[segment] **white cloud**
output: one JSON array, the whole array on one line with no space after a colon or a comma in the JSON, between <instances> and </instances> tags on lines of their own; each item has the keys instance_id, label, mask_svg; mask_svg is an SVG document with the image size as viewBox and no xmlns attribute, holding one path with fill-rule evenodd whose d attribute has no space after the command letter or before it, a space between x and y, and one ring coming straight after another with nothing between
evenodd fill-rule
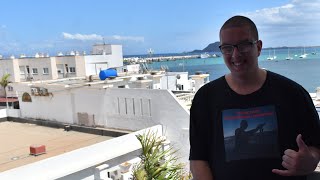
<instances>
[{"instance_id":1,"label":"white cloud","mask_svg":"<svg viewBox=\"0 0 320 180\"><path fill-rule=\"evenodd\" d=\"M292 0L291 2L282 6L277 7L260 9L252 12L240 13L252 19L256 24L259 30L260 37L265 42L267 46L281 46L285 45L289 46L302 45L320 45L320 35L318 35L320 30L320 0Z\"/></svg>"},{"instance_id":2,"label":"white cloud","mask_svg":"<svg viewBox=\"0 0 320 180\"><path fill-rule=\"evenodd\" d=\"M140 42L144 42L144 37L134 36L124 36L114 35L110 38L117 40L124 41L133 41Z\"/></svg>"},{"instance_id":3,"label":"white cloud","mask_svg":"<svg viewBox=\"0 0 320 180\"><path fill-rule=\"evenodd\" d=\"M63 31L62 35L64 39L75 40L89 41L96 40L102 41L103 40L107 40L111 41L115 40L120 41L131 41L140 42L144 42L144 37L136 36L124 36L116 35L103 37L102 35L92 34L82 34L76 33L78 34L72 34L64 32Z\"/></svg>"},{"instance_id":4,"label":"white cloud","mask_svg":"<svg viewBox=\"0 0 320 180\"><path fill-rule=\"evenodd\" d=\"M85 41L94 40L103 40L103 37L101 35L93 34L85 35L87 34L72 34L63 32L62 35L64 39L79 40Z\"/></svg>"}]
</instances>

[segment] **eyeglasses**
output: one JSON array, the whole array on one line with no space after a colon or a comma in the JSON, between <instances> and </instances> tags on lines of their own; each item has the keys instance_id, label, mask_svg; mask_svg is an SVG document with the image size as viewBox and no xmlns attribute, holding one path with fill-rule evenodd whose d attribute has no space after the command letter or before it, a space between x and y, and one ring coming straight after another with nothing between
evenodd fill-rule
<instances>
[{"instance_id":1,"label":"eyeglasses","mask_svg":"<svg viewBox=\"0 0 320 180\"><path fill-rule=\"evenodd\" d=\"M237 47L238 51L241 53L245 53L250 51L253 45L257 43L259 41L257 40L253 42L244 42L234 45L221 45L219 46L220 50L223 53L221 54L227 55L231 55L233 52L235 47Z\"/></svg>"}]
</instances>

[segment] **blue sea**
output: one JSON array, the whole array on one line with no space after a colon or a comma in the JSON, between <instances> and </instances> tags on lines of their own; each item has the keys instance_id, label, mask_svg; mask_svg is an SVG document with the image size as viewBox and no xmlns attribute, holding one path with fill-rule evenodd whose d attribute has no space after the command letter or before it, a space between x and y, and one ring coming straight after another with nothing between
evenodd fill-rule
<instances>
[{"instance_id":1,"label":"blue sea","mask_svg":"<svg viewBox=\"0 0 320 180\"><path fill-rule=\"evenodd\" d=\"M269 56L269 50L262 50L262 53L259 58L259 66L266 69L277 73L285 76L295 81L300 84L309 92L315 93L317 87L320 87L320 48L306 48L307 57L302 59L298 57L302 54L302 48L290 48L290 56L294 58L291 60L284 60L288 55L288 49L276 49L274 55L278 57L274 60L266 60ZM210 74L210 81L218 78L229 72L227 68L224 64L222 56L217 58L197 59L188 59L171 61L153 62L152 64L148 64L149 69L160 69L161 66L165 66L169 68L169 71L188 71L189 75L193 74L198 71ZM311 52L317 52L314 56ZM271 54L273 57L273 50L271 50ZM220 51L215 53L221 55Z\"/></svg>"}]
</instances>

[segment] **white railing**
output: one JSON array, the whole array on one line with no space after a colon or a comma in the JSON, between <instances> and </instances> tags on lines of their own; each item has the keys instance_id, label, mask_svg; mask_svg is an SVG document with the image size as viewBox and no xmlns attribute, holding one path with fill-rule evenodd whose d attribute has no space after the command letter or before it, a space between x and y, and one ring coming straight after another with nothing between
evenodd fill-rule
<instances>
[{"instance_id":1,"label":"white railing","mask_svg":"<svg viewBox=\"0 0 320 180\"><path fill-rule=\"evenodd\" d=\"M192 103L193 97L194 99L195 94L191 93L183 93L179 94L176 94L176 96L179 101L180 102L186 106L187 106L188 110L189 109Z\"/></svg>"}]
</instances>

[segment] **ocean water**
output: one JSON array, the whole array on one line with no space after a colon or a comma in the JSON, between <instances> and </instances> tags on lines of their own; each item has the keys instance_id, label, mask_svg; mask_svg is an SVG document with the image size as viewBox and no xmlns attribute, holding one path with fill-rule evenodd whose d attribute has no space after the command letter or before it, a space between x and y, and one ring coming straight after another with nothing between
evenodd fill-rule
<instances>
[{"instance_id":1,"label":"ocean water","mask_svg":"<svg viewBox=\"0 0 320 180\"><path fill-rule=\"evenodd\" d=\"M285 76L295 81L300 84L309 92L315 93L317 87L320 87L320 48L316 49L312 48L306 48L307 58L299 58L300 53L301 55L302 49L300 48L296 48L294 49L290 49L290 56L293 57L293 60L284 60L288 55L288 49L279 49L275 50L275 55L278 57L274 60L267 60L269 54L269 50L263 50L259 58L259 66L266 69L277 73ZM153 62L152 64L148 64L149 69L160 69L160 67L168 67L170 71L175 71L179 72L184 71L188 71L189 75L193 74L198 71L210 74L210 80L216 79L224 75L230 71L227 68L224 64L222 56L217 58L197 59L188 59L172 61ZM318 54L313 55L310 53L315 51ZM270 53L271 53L273 57L273 49ZM221 55L219 52L217 54Z\"/></svg>"}]
</instances>

